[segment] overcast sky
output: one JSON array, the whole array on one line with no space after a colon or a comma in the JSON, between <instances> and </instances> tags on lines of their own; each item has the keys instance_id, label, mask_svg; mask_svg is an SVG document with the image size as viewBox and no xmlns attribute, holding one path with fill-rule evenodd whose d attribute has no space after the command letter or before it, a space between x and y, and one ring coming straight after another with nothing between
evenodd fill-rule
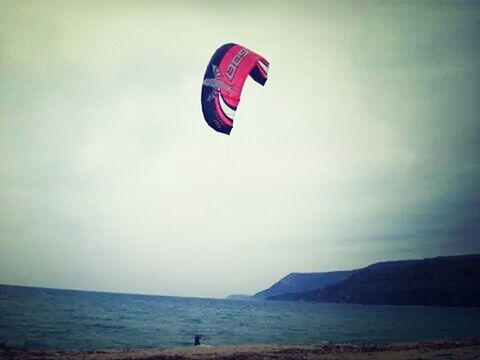
<instances>
[{"instance_id":1,"label":"overcast sky","mask_svg":"<svg viewBox=\"0 0 480 360\"><path fill-rule=\"evenodd\" d=\"M480 252L480 4L462 2L376 3L180 2L1 2L0 7L0 283L51 287L221 298L232 293L257 293L288 273L352 269L382 260L405 259ZM264 88L247 79L231 136L216 133L204 122L199 99L204 70L215 49L227 42L240 43L270 60L269 80Z\"/></svg>"}]
</instances>

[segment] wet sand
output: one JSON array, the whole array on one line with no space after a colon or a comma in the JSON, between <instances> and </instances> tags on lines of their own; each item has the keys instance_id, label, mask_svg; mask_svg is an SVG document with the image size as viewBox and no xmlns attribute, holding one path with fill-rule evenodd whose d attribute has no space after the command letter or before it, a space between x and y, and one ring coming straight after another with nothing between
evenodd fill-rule
<instances>
[{"instance_id":1,"label":"wet sand","mask_svg":"<svg viewBox=\"0 0 480 360\"><path fill-rule=\"evenodd\" d=\"M60 359L109 360L113 359L134 360L185 360L196 359L200 360L213 359L231 360L236 359L244 360L249 359L285 359L292 360L296 359L343 360L358 360L362 359L375 360L391 359L396 360L404 359L409 360L449 360L453 359L466 360L480 360L480 337L464 339L452 340L440 340L412 343L386 344L336 344L314 345L254 345L176 348L148 349L116 350L52 350L0 349L0 359Z\"/></svg>"}]
</instances>

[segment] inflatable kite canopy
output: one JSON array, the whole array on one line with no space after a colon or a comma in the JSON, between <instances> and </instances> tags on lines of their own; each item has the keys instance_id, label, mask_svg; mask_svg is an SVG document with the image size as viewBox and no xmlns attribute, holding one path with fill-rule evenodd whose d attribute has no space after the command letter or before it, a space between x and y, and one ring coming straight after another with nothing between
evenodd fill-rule
<instances>
[{"instance_id":1,"label":"inflatable kite canopy","mask_svg":"<svg viewBox=\"0 0 480 360\"><path fill-rule=\"evenodd\" d=\"M203 114L206 121L214 130L229 135L233 127L233 122L236 110L239 104L242 90L246 79L249 75L257 82L264 85L267 80L269 63L265 58L244 47L237 44L230 43L222 46L214 53L207 67L203 82L201 98L202 108Z\"/></svg>"}]
</instances>

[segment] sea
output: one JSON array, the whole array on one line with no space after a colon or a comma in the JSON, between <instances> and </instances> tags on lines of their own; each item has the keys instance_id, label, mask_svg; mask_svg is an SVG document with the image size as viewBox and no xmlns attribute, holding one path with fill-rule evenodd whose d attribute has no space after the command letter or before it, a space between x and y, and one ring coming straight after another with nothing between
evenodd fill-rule
<instances>
[{"instance_id":1,"label":"sea","mask_svg":"<svg viewBox=\"0 0 480 360\"><path fill-rule=\"evenodd\" d=\"M480 336L480 308L460 308L405 306L389 306L323 303L267 301L249 301L143 295L51 289L0 285L0 341L5 341L8 346L25 347L33 349L91 349L106 348L113 349L152 348L193 346L194 335L203 335L202 343L208 345L262 344L301 344L397 342L406 342L432 339Z\"/></svg>"}]
</instances>

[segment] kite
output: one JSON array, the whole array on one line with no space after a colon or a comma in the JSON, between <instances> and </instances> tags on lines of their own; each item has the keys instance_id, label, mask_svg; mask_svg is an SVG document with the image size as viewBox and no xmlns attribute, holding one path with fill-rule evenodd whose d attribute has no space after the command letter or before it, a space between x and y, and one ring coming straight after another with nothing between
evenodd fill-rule
<instances>
[{"instance_id":1,"label":"kite","mask_svg":"<svg viewBox=\"0 0 480 360\"><path fill-rule=\"evenodd\" d=\"M229 135L233 127L233 122L237 108L239 104L242 90L246 79L249 75L257 82L263 86L267 80L268 74L269 63L266 59L252 51L238 44L229 43L222 46L214 53L208 65L204 76L201 96L202 110L205 119L209 126L221 133Z\"/></svg>"}]
</instances>

